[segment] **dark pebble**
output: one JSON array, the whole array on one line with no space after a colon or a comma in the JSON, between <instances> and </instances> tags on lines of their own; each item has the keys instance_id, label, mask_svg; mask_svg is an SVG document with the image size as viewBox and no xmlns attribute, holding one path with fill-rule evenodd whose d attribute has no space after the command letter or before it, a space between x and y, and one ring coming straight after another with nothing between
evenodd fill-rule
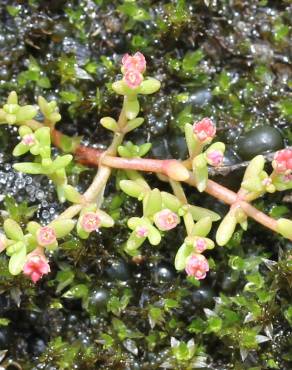
<instances>
[{"instance_id":1,"label":"dark pebble","mask_svg":"<svg viewBox=\"0 0 292 370\"><path fill-rule=\"evenodd\" d=\"M107 270L105 270L108 277L112 280L116 280L125 281L129 280L131 276L129 268L127 264L122 260L115 260L111 262L110 261L110 266L105 269Z\"/></svg>"},{"instance_id":2,"label":"dark pebble","mask_svg":"<svg viewBox=\"0 0 292 370\"><path fill-rule=\"evenodd\" d=\"M269 126L261 126L251 130L238 140L238 153L243 160L249 160L257 155L275 151L282 149L284 145L283 138L279 130L273 127Z\"/></svg>"}]
</instances>

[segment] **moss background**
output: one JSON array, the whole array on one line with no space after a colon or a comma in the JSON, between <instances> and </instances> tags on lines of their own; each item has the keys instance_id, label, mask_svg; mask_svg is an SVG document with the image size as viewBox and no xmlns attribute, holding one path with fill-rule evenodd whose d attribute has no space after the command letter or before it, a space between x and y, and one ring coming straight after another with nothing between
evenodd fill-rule
<instances>
[{"instance_id":1,"label":"moss background","mask_svg":"<svg viewBox=\"0 0 292 370\"><path fill-rule=\"evenodd\" d=\"M120 57L125 53L139 50L146 55L149 74L162 81L162 89L157 95L143 98L142 107L146 123L129 138L136 143L153 142L151 156L159 158L183 158L187 155L182 133L184 124L209 115L216 121L220 138L228 144L226 164L238 164L260 153L272 152L292 143L291 119L292 113L291 86L291 5L290 1L200 0L155 1L147 0L90 0L84 1L44 0L12 1L0 0L0 101L4 102L9 91L17 90L22 102L33 103L38 95L58 100L63 119L58 127L69 135L84 135L84 142L105 148L111 138L97 122L105 115L117 116L121 100L110 90L119 70ZM0 256L0 358L5 368L40 369L194 369L235 370L292 369L292 261L292 243L251 222L247 233L238 230L227 247L215 249L209 253L213 269L201 284L173 271L173 256L184 237L182 229L169 233L159 247L143 246L141 261L135 263L123 253L122 246L128 235L126 224L127 218L140 213L139 204L117 191L114 177L107 189L105 207L117 221L114 231L102 232L82 243L77 239L70 237L51 258L52 274L36 286L22 277L13 278L8 274L6 256ZM0 176L1 208L23 222L32 215L45 223L63 208L56 201L54 190L45 178L19 175L11 169L11 150L18 137L14 129L0 127ZM258 200L256 206L274 217L291 217L291 193L281 193ZM207 196L200 195L188 188L188 197L194 204L203 205L224 214L226 207ZM72 166L71 179L82 191L90 182L94 171ZM236 170L226 178L216 178L236 190L242 173ZM154 176L148 179L154 185L158 183ZM17 208L14 199L22 205Z\"/></svg>"}]
</instances>

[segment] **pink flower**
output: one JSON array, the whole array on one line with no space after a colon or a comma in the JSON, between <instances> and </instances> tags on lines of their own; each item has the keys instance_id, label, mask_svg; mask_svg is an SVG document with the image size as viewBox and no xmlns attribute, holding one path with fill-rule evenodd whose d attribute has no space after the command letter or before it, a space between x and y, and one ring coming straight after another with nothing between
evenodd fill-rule
<instances>
[{"instance_id":1,"label":"pink flower","mask_svg":"<svg viewBox=\"0 0 292 370\"><path fill-rule=\"evenodd\" d=\"M224 156L222 152L218 150L214 150L207 153L207 162L211 165L216 167L221 165L223 161Z\"/></svg>"},{"instance_id":2,"label":"pink flower","mask_svg":"<svg viewBox=\"0 0 292 370\"><path fill-rule=\"evenodd\" d=\"M34 251L27 256L27 260L23 268L23 273L31 278L31 280L35 283L40 279L41 279L44 274L48 274L50 271L50 267L45 256L42 254L44 253L36 254L39 253Z\"/></svg>"},{"instance_id":3,"label":"pink flower","mask_svg":"<svg viewBox=\"0 0 292 370\"><path fill-rule=\"evenodd\" d=\"M199 280L204 279L206 276L206 272L210 271L209 270L209 265L207 260L203 255L199 254L192 254L189 258L187 262L186 268L185 268L187 275L192 276Z\"/></svg>"},{"instance_id":4,"label":"pink flower","mask_svg":"<svg viewBox=\"0 0 292 370\"><path fill-rule=\"evenodd\" d=\"M144 238L142 237L147 237L147 236L149 232L148 228L145 226L138 226L136 229L136 235L139 237Z\"/></svg>"},{"instance_id":5,"label":"pink flower","mask_svg":"<svg viewBox=\"0 0 292 370\"><path fill-rule=\"evenodd\" d=\"M98 230L99 227L101 223L101 221L99 217L96 213L92 212L86 212L82 217L81 222L81 226L84 230L85 231L89 233L94 231Z\"/></svg>"},{"instance_id":6,"label":"pink flower","mask_svg":"<svg viewBox=\"0 0 292 370\"><path fill-rule=\"evenodd\" d=\"M211 141L215 135L216 133L216 129L215 125L211 119L207 118L203 118L202 120L197 122L193 124L193 131L199 141L204 142Z\"/></svg>"},{"instance_id":7,"label":"pink flower","mask_svg":"<svg viewBox=\"0 0 292 370\"><path fill-rule=\"evenodd\" d=\"M134 89L140 86L141 82L143 81L143 77L141 73L139 71L135 70L127 70L124 76L124 80L128 87L132 89Z\"/></svg>"},{"instance_id":8,"label":"pink flower","mask_svg":"<svg viewBox=\"0 0 292 370\"><path fill-rule=\"evenodd\" d=\"M40 246L47 246L52 244L56 242L56 235L55 231L52 227L48 226L44 226L46 227L41 227L37 232L37 241Z\"/></svg>"},{"instance_id":9,"label":"pink flower","mask_svg":"<svg viewBox=\"0 0 292 370\"><path fill-rule=\"evenodd\" d=\"M177 214L168 209L164 209L159 212L157 212L154 216L154 222L158 229L162 231L165 231L170 230L176 227L179 222L179 218Z\"/></svg>"},{"instance_id":10,"label":"pink flower","mask_svg":"<svg viewBox=\"0 0 292 370\"><path fill-rule=\"evenodd\" d=\"M276 172L281 173L290 174L292 171L292 149L283 149L283 150L276 152L273 162L273 166Z\"/></svg>"},{"instance_id":11,"label":"pink flower","mask_svg":"<svg viewBox=\"0 0 292 370\"><path fill-rule=\"evenodd\" d=\"M205 251L207 248L207 243L205 239L200 237L196 239L194 244L195 244L196 251L197 253L201 253Z\"/></svg>"},{"instance_id":12,"label":"pink flower","mask_svg":"<svg viewBox=\"0 0 292 370\"><path fill-rule=\"evenodd\" d=\"M28 135L24 135L22 139L22 143L25 145L29 146L29 147L33 146L36 142L34 135L35 134L26 134Z\"/></svg>"},{"instance_id":13,"label":"pink flower","mask_svg":"<svg viewBox=\"0 0 292 370\"><path fill-rule=\"evenodd\" d=\"M132 56L128 55L130 54L125 54L122 60L123 67L125 71L131 70L135 70L141 73L142 73L145 71L146 67L146 62L145 58L143 54L139 52L137 52Z\"/></svg>"}]
</instances>

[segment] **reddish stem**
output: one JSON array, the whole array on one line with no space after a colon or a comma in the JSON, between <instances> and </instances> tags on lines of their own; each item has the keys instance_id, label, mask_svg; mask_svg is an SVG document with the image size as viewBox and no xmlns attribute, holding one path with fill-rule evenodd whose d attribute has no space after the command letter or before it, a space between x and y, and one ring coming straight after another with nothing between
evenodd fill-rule
<instances>
[{"instance_id":1,"label":"reddish stem","mask_svg":"<svg viewBox=\"0 0 292 370\"><path fill-rule=\"evenodd\" d=\"M138 158L124 158L105 155L100 161L101 155L103 151L81 145L79 145L75 151L75 155L78 162L88 166L98 167L100 163L109 167L123 169L130 169L150 172L161 173L167 175L171 172L173 174L178 167L178 172L181 171L183 166L181 162L174 160L162 160ZM207 185L205 192L230 205L238 203L246 214L248 216L270 229L277 232L277 221L264 214L264 213L258 210L240 197L240 193L237 194L223 186L209 179ZM193 174L189 171L187 178L185 174L179 175L177 179L173 178L174 180L183 181L191 185L196 187L196 183ZM60 146L62 134L56 130L52 130L52 138L56 147ZM185 167L183 168L187 171Z\"/></svg>"}]
</instances>

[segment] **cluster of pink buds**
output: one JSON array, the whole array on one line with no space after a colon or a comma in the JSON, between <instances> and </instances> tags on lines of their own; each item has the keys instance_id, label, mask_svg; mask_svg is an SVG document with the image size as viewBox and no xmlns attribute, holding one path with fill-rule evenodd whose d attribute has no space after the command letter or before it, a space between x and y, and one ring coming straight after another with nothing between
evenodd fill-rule
<instances>
[{"instance_id":1,"label":"cluster of pink buds","mask_svg":"<svg viewBox=\"0 0 292 370\"><path fill-rule=\"evenodd\" d=\"M197 253L203 253L207 248L207 243L205 239L201 237L198 237L195 241L194 243L195 247Z\"/></svg>"},{"instance_id":2,"label":"cluster of pink buds","mask_svg":"<svg viewBox=\"0 0 292 370\"><path fill-rule=\"evenodd\" d=\"M42 278L42 276L49 273L50 271L50 267L45 256L42 251L38 247L36 250L29 254L28 254L26 262L23 268L23 272L26 276L30 277L33 282L35 283Z\"/></svg>"},{"instance_id":3,"label":"cluster of pink buds","mask_svg":"<svg viewBox=\"0 0 292 370\"><path fill-rule=\"evenodd\" d=\"M23 137L21 142L25 145L29 147L30 147L36 144L36 140L34 135L32 132L31 134L27 134L24 136Z\"/></svg>"},{"instance_id":4,"label":"cluster of pink buds","mask_svg":"<svg viewBox=\"0 0 292 370\"><path fill-rule=\"evenodd\" d=\"M197 279L200 280L205 278L206 274L209 270L209 265L207 259L201 254L193 254L188 258L187 262L186 267L185 269L188 276L193 276Z\"/></svg>"},{"instance_id":5,"label":"cluster of pink buds","mask_svg":"<svg viewBox=\"0 0 292 370\"><path fill-rule=\"evenodd\" d=\"M124 55L122 59L122 72L124 75L124 80L127 86L132 89L139 87L143 80L143 73L145 72L146 68L146 62L145 58L143 54L139 52L137 52L132 56L128 54Z\"/></svg>"},{"instance_id":6,"label":"cluster of pink buds","mask_svg":"<svg viewBox=\"0 0 292 370\"><path fill-rule=\"evenodd\" d=\"M216 129L215 125L211 119L209 118L203 118L203 119L193 124L193 132L198 141L199 141L204 144L211 142L214 137L216 133Z\"/></svg>"},{"instance_id":7,"label":"cluster of pink buds","mask_svg":"<svg viewBox=\"0 0 292 370\"><path fill-rule=\"evenodd\" d=\"M141 226L143 225L139 226L138 226L135 231L136 231L136 235L140 238L144 238L148 236L149 232L149 229L145 226Z\"/></svg>"},{"instance_id":8,"label":"cluster of pink buds","mask_svg":"<svg viewBox=\"0 0 292 370\"><path fill-rule=\"evenodd\" d=\"M273 162L272 162L275 172L289 176L292 172L292 149L284 149L279 151L275 154Z\"/></svg>"},{"instance_id":9,"label":"cluster of pink buds","mask_svg":"<svg viewBox=\"0 0 292 370\"><path fill-rule=\"evenodd\" d=\"M216 167L220 166L222 163L224 158L224 154L219 150L213 150L209 152L208 151L206 158L209 165Z\"/></svg>"},{"instance_id":10,"label":"cluster of pink buds","mask_svg":"<svg viewBox=\"0 0 292 370\"><path fill-rule=\"evenodd\" d=\"M45 227L42 227L38 230L36 235L38 244L39 245L43 247L49 246L57 242L56 236L56 232L55 231L52 227L48 226L43 226Z\"/></svg>"},{"instance_id":11,"label":"cluster of pink buds","mask_svg":"<svg viewBox=\"0 0 292 370\"><path fill-rule=\"evenodd\" d=\"M159 212L157 212L154 216L154 222L158 229L162 231L167 231L172 229L176 227L180 221L179 216L175 213L168 209L164 209Z\"/></svg>"},{"instance_id":12,"label":"cluster of pink buds","mask_svg":"<svg viewBox=\"0 0 292 370\"><path fill-rule=\"evenodd\" d=\"M101 221L99 216L94 212L87 212L82 216L80 225L84 231L90 233L94 231L97 231L101 224Z\"/></svg>"}]
</instances>

